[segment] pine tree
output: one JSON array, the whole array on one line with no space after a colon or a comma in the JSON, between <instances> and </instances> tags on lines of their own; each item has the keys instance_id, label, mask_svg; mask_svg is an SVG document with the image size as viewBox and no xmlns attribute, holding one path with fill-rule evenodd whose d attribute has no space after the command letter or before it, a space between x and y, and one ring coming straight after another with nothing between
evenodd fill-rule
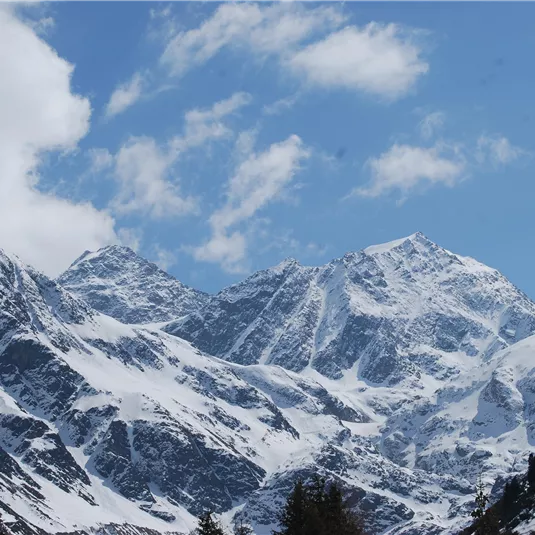
<instances>
[{"instance_id":1,"label":"pine tree","mask_svg":"<svg viewBox=\"0 0 535 535\"><path fill-rule=\"evenodd\" d=\"M475 532L476 535L500 535L500 524L498 515L495 506L486 510L485 514L479 519L477 524L477 528Z\"/></svg>"},{"instance_id":2,"label":"pine tree","mask_svg":"<svg viewBox=\"0 0 535 535\"><path fill-rule=\"evenodd\" d=\"M326 500L326 483L325 479L317 475L316 475L311 478L311 482L306 486L306 493L308 500L316 506L318 510L322 510L325 504Z\"/></svg>"},{"instance_id":3,"label":"pine tree","mask_svg":"<svg viewBox=\"0 0 535 535\"><path fill-rule=\"evenodd\" d=\"M245 523L241 518L239 521L235 523L234 528L233 534L236 535L254 535L254 532L251 526L247 523Z\"/></svg>"},{"instance_id":4,"label":"pine tree","mask_svg":"<svg viewBox=\"0 0 535 535\"><path fill-rule=\"evenodd\" d=\"M342 491L336 483L330 484L330 486L326 496L326 523L339 533L346 521L344 513L345 511Z\"/></svg>"},{"instance_id":5,"label":"pine tree","mask_svg":"<svg viewBox=\"0 0 535 535\"><path fill-rule=\"evenodd\" d=\"M328 526L332 525L335 529L338 535L364 535L366 532L363 517L351 510L347 502L344 498L342 491L336 483L333 483L329 489L328 498ZM331 534L335 531L330 529L327 533Z\"/></svg>"},{"instance_id":6,"label":"pine tree","mask_svg":"<svg viewBox=\"0 0 535 535\"><path fill-rule=\"evenodd\" d=\"M343 497L343 492L337 484L333 483L328 486L323 478L314 477L308 485L304 485L301 480L296 483L279 518L282 529L278 531L273 531L273 535L365 535L362 519L352 511Z\"/></svg>"},{"instance_id":7,"label":"pine tree","mask_svg":"<svg viewBox=\"0 0 535 535\"><path fill-rule=\"evenodd\" d=\"M475 497L476 506L475 510L471 514L472 517L478 519L484 515L489 499L488 495L485 492L484 486L482 482L480 477L477 484L476 489L476 499Z\"/></svg>"},{"instance_id":8,"label":"pine tree","mask_svg":"<svg viewBox=\"0 0 535 535\"><path fill-rule=\"evenodd\" d=\"M214 520L212 517L212 511L207 511L199 517L198 522L198 528L194 531L195 535L225 535L225 534L219 522Z\"/></svg>"},{"instance_id":9,"label":"pine tree","mask_svg":"<svg viewBox=\"0 0 535 535\"><path fill-rule=\"evenodd\" d=\"M496 506L486 509L489 502L489 496L485 491L485 489L480 476L476 488L476 507L470 515L477 520L475 520L475 535L499 535L500 531L500 520Z\"/></svg>"},{"instance_id":10,"label":"pine tree","mask_svg":"<svg viewBox=\"0 0 535 535\"><path fill-rule=\"evenodd\" d=\"M503 523L505 524L519 513L521 509L521 499L522 487L516 475L512 480L506 483L500 503L501 507L501 515Z\"/></svg>"},{"instance_id":11,"label":"pine tree","mask_svg":"<svg viewBox=\"0 0 535 535\"><path fill-rule=\"evenodd\" d=\"M273 535L306 535L305 529L307 501L306 491L302 481L298 479L279 517L279 522L282 529L279 531L273 531Z\"/></svg>"},{"instance_id":12,"label":"pine tree","mask_svg":"<svg viewBox=\"0 0 535 535\"><path fill-rule=\"evenodd\" d=\"M326 530L326 514L327 500L325 486L326 488L326 480L316 475L312 477L309 484L305 487L306 503L305 513L306 513L305 525L304 526L306 535L323 535Z\"/></svg>"},{"instance_id":13,"label":"pine tree","mask_svg":"<svg viewBox=\"0 0 535 535\"><path fill-rule=\"evenodd\" d=\"M533 493L535 493L535 456L532 452L529 457L528 466L527 479L529 487L529 490Z\"/></svg>"},{"instance_id":14,"label":"pine tree","mask_svg":"<svg viewBox=\"0 0 535 535\"><path fill-rule=\"evenodd\" d=\"M342 527L339 533L341 535L365 535L366 533L365 525L364 520L361 516L348 509L347 508L344 512L343 522Z\"/></svg>"}]
</instances>

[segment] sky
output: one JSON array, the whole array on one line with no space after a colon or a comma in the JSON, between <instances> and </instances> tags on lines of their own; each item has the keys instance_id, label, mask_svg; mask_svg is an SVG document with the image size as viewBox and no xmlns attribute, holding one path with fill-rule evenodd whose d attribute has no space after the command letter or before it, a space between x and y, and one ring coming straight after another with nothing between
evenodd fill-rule
<instances>
[{"instance_id":1,"label":"sky","mask_svg":"<svg viewBox=\"0 0 535 535\"><path fill-rule=\"evenodd\" d=\"M211 293L290 256L307 265L317 265L373 244L386 242L420 231L445 248L495 267L535 299L535 182L533 177L535 148L535 3L338 3L64 2L0 5L0 247L51 276L57 276L81 253L111 244L128 245L187 284Z\"/></svg>"}]
</instances>

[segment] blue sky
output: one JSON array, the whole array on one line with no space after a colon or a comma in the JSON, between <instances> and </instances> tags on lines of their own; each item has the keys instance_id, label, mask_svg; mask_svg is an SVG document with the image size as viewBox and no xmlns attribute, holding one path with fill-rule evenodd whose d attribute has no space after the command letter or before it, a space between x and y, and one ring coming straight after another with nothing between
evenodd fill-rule
<instances>
[{"instance_id":1,"label":"blue sky","mask_svg":"<svg viewBox=\"0 0 535 535\"><path fill-rule=\"evenodd\" d=\"M0 246L54 276L85 250L113 243L129 244L188 284L211 292L291 256L306 264L319 264L351 251L421 231L442 246L497 268L528 294L535 298L534 182L535 74L533 67L535 5L531 3L309 3L262 4L77 2L1 8L0 15L0 75L9 82L0 92L0 205L5 223L0 231Z\"/></svg>"}]
</instances>

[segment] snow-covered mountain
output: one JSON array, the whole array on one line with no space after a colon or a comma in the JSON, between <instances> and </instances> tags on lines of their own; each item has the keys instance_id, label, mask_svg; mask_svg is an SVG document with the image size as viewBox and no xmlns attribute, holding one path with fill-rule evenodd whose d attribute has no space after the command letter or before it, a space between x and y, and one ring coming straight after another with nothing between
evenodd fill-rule
<instances>
[{"instance_id":1,"label":"snow-covered mountain","mask_svg":"<svg viewBox=\"0 0 535 535\"><path fill-rule=\"evenodd\" d=\"M94 309L125 323L140 324L169 321L198 310L207 300L207 294L186 286L154 264L136 254L132 249L122 246L107 246L93 253L87 251L80 257L59 277L58 282L64 287L90 303Z\"/></svg>"},{"instance_id":2,"label":"snow-covered mountain","mask_svg":"<svg viewBox=\"0 0 535 535\"><path fill-rule=\"evenodd\" d=\"M227 288L209 300L200 311L170 323L164 330L190 341L201 350L229 361L245 364L275 364L297 372L312 368L330 379L340 379L349 373L371 385L392 385L404 382L415 388L425 388L426 378L441 380L458 375L480 358L490 358L497 351L535 332L535 305L498 272L475 261L450 253L418 233L406 238L346 255L321 267L304 267L294 260L287 260L274 268L256 273L243 282Z\"/></svg>"},{"instance_id":3,"label":"snow-covered mountain","mask_svg":"<svg viewBox=\"0 0 535 535\"><path fill-rule=\"evenodd\" d=\"M98 257L113 257L113 269L102 268L100 281L112 280L107 308L120 316L123 304L134 313L144 288L153 289L153 279L132 267L144 262L128 250L104 250L84 256L97 258L88 271L87 289L76 263L60 280L71 280L71 292L8 255L0 252L0 509L7 524L29 533L86 531L155 535L166 532L186 533L194 524L194 515L207 506L223 514L225 522L240 514L250 517L259 535L268 535L278 508L296 477L318 472L341 481L355 504L368 513L373 533L415 535L456 532L470 509L474 484L481 472L489 484L525 470L527 455L535 439L535 305L496 271L444 250L420 234L352 254L319 268L307 268L289 260L210 297L203 296L189 315L167 323L164 328L138 323L155 321L156 307L147 305L145 317L135 317L136 326L124 324L95 310L106 291L104 282L96 292ZM115 285L116 281L130 278L137 272L136 285Z\"/></svg>"}]
</instances>

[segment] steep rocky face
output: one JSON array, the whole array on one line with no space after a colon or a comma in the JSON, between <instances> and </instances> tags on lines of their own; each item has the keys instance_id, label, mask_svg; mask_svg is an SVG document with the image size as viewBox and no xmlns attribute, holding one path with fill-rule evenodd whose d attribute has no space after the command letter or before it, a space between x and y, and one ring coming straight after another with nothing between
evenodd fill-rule
<instances>
[{"instance_id":1,"label":"steep rocky face","mask_svg":"<svg viewBox=\"0 0 535 535\"><path fill-rule=\"evenodd\" d=\"M486 484L524 470L528 453L535 441L535 338L532 333L534 304L494 270L448 252L418 235L349 255L320 268L304 268L293 260L259 273L209 299L200 311L167 325L167 330L183 329L200 350L155 326L127 325L98 312L57 284L0 251L0 508L7 524L23 533L60 532L149 534L190 532L196 514L206 507L222 513L225 521L241 514L250 518L259 535L269 534L276 514L294 480L318 472L346 487L353 503L373 516L372 532L391 535L455 534L469 513L475 480L483 472ZM209 350L227 361L208 355Z\"/></svg>"},{"instance_id":2,"label":"steep rocky face","mask_svg":"<svg viewBox=\"0 0 535 535\"><path fill-rule=\"evenodd\" d=\"M155 264L146 260L127 247L119 246L110 246L93 253L87 251L70 266L57 280L61 285L86 301L91 307L124 323L148 323L168 321L196 311L207 299L207 295L185 285L162 270Z\"/></svg>"},{"instance_id":3,"label":"steep rocky face","mask_svg":"<svg viewBox=\"0 0 535 535\"><path fill-rule=\"evenodd\" d=\"M0 451L5 466L0 479L0 506L17 522L29 516L28 533L36 526L50 531L102 524L127 522L164 532L170 527L186 533L193 525L192 516L207 508L223 513L261 487L275 465L293 451L312 451L321 443L338 442L348 431L340 418L353 422L369 422L369 416L361 409L343 401L315 381L281 372L224 364L193 349L189 344L153 329L131 327L96 312L49 279L2 253L0 257ZM317 428L297 429L311 414L318 419Z\"/></svg>"},{"instance_id":4,"label":"steep rocky face","mask_svg":"<svg viewBox=\"0 0 535 535\"><path fill-rule=\"evenodd\" d=\"M32 489L33 506L45 520L43 527L54 530L66 524L62 503L48 503L55 495L41 491L43 480L67 495L78 495L72 516L92 518L96 513L88 515L87 506L104 508L110 497L102 494L102 486L111 487L117 495L133 502L144 517L150 515L164 523L173 522L187 530L188 509L197 512L202 505L221 511L231 507L234 500L257 487L265 472L235 448L228 449L223 438L210 428L215 424L199 411L188 418L189 387L182 388L186 406L172 399L192 373L201 373L192 363L202 357L187 345L152 331L132 329L94 311L53 282L23 265L19 260L0 254L0 385L0 446L4 454L29 474L21 488L18 472L11 470L15 477L8 487L10 499L26 504L28 486ZM260 426L268 430L272 413L285 420L274 405L258 391L228 385L227 389L238 395L242 389L255 401ZM210 466L212 490L208 493L203 484L203 474L209 464L219 464L220 469ZM169 501L167 508L153 493L155 484ZM111 516L109 509L104 511L102 521L125 520L121 515ZM193 361L186 366L178 358L183 354ZM202 408L206 393L196 394ZM233 482L231 475L240 474L239 482ZM66 446L78 449L75 457ZM126 516L131 520L137 516L131 511ZM145 394L152 391L155 397Z\"/></svg>"},{"instance_id":5,"label":"steep rocky face","mask_svg":"<svg viewBox=\"0 0 535 535\"><path fill-rule=\"evenodd\" d=\"M417 386L425 375L441 380L460 373L463 362L490 356L498 350L526 337L535 331L535 305L498 272L471 259L453 255L418 233L406 239L348 254L320 268L303 267L293 260L286 261L274 268L255 274L240 284L229 287L210 299L201 310L167 325L164 330L190 341L201 350L232 362L276 364L298 372L311 368L332 379L339 379L353 367L352 375L374 385L392 385L405 381Z\"/></svg>"}]
</instances>

